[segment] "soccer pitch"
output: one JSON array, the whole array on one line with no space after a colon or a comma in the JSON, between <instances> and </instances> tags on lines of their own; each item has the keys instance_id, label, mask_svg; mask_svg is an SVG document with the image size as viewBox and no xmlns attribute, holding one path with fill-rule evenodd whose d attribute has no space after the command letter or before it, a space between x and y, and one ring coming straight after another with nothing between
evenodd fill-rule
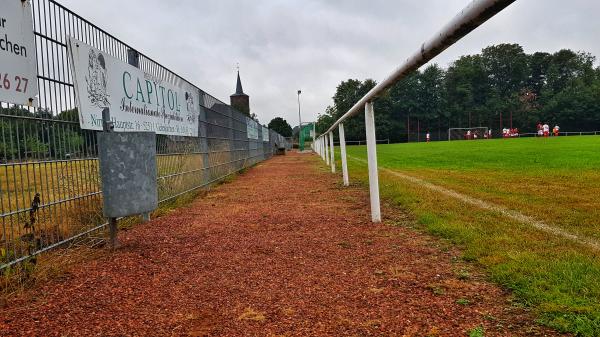
<instances>
[{"instance_id":1,"label":"soccer pitch","mask_svg":"<svg viewBox=\"0 0 600 337\"><path fill-rule=\"evenodd\" d=\"M512 290L520 303L534 308L543 323L563 331L575 332L587 336L600 336L600 210L600 137L560 137L545 139L507 139L382 145L378 146L378 159L380 170L380 185L382 197L409 211L427 231L456 243L463 249L465 259L477 262L487 269L492 279ZM348 162L351 181L367 182L366 147L348 147Z\"/></svg>"}]
</instances>

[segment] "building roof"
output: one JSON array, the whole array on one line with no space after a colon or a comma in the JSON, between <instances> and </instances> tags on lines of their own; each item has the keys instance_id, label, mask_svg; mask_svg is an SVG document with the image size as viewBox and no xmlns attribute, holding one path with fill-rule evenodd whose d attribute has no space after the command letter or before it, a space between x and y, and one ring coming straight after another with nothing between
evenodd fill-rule
<instances>
[{"instance_id":1,"label":"building roof","mask_svg":"<svg viewBox=\"0 0 600 337\"><path fill-rule=\"evenodd\" d=\"M230 96L236 96L247 96L243 91L239 71L239 69L237 73L237 77L236 92Z\"/></svg>"}]
</instances>

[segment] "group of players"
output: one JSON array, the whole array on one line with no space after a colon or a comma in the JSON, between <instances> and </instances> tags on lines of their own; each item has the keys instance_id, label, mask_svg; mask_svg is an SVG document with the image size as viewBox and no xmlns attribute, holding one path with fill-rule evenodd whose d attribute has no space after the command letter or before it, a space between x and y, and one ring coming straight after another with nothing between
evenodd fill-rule
<instances>
[{"instance_id":1,"label":"group of players","mask_svg":"<svg viewBox=\"0 0 600 337\"><path fill-rule=\"evenodd\" d=\"M492 137L492 130L484 131L482 135L477 131L473 131L469 130L465 133L464 138L466 140L475 140L483 138L484 139L491 139Z\"/></svg>"},{"instance_id":2,"label":"group of players","mask_svg":"<svg viewBox=\"0 0 600 337\"><path fill-rule=\"evenodd\" d=\"M539 122L537 124L537 136L540 137L544 137L546 138L550 136L550 127L548 123L541 124L543 123ZM560 132L560 128L558 125L554 125L556 126L552 129L552 134L555 136L559 136Z\"/></svg>"},{"instance_id":3,"label":"group of players","mask_svg":"<svg viewBox=\"0 0 600 337\"><path fill-rule=\"evenodd\" d=\"M502 131L502 137L504 138L519 137L520 135L518 128L504 128Z\"/></svg>"},{"instance_id":4,"label":"group of players","mask_svg":"<svg viewBox=\"0 0 600 337\"><path fill-rule=\"evenodd\" d=\"M478 133L480 132L468 130L464 135L464 139L466 140L489 139L493 138L491 129L488 130L481 135ZM537 122L537 136L546 138L551 135L549 123L545 123ZM504 128L502 131L502 137L505 138L519 137L520 136L518 128ZM557 123L552 130L552 136L560 136L560 128ZM431 142L431 136L429 132L427 132L426 137L426 142Z\"/></svg>"}]
</instances>

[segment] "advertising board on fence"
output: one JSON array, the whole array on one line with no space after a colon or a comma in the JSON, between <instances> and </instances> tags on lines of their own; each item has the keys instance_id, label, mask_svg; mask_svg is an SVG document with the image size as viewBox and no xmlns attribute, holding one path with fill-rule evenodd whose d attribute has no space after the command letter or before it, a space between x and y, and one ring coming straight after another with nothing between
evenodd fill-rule
<instances>
[{"instance_id":1,"label":"advertising board on fence","mask_svg":"<svg viewBox=\"0 0 600 337\"><path fill-rule=\"evenodd\" d=\"M253 139L257 140L259 139L258 124L256 121L251 118L247 117L246 116L247 131L247 135L249 139Z\"/></svg>"},{"instance_id":2,"label":"advertising board on fence","mask_svg":"<svg viewBox=\"0 0 600 337\"><path fill-rule=\"evenodd\" d=\"M154 132L158 134L178 136L198 136L199 100L199 91L186 82L170 83L158 78L71 37L69 44L69 54L76 89L76 93L81 129L103 130L102 110L108 107L115 132L133 131L141 131Z\"/></svg>"},{"instance_id":3,"label":"advertising board on fence","mask_svg":"<svg viewBox=\"0 0 600 337\"><path fill-rule=\"evenodd\" d=\"M262 134L263 142L269 142L270 139L269 134L269 130L268 128L263 126L262 129Z\"/></svg>"},{"instance_id":4,"label":"advertising board on fence","mask_svg":"<svg viewBox=\"0 0 600 337\"><path fill-rule=\"evenodd\" d=\"M0 0L0 101L10 103L33 106L37 106L36 96L38 95L36 49L35 47L31 6L29 1L11 0Z\"/></svg>"}]
</instances>

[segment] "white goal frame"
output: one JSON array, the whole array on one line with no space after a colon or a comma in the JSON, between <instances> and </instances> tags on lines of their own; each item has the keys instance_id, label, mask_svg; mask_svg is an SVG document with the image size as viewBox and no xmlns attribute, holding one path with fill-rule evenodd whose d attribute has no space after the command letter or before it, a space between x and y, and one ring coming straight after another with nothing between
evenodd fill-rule
<instances>
[{"instance_id":1,"label":"white goal frame","mask_svg":"<svg viewBox=\"0 0 600 337\"><path fill-rule=\"evenodd\" d=\"M451 136L452 135L452 131L458 131L463 130L466 132L470 130L470 131L481 130L483 131L482 138L483 139L484 139L483 135L488 134L489 130L489 128L487 127L473 127L469 128L449 128L448 131L448 141L452 141L453 140Z\"/></svg>"}]
</instances>

